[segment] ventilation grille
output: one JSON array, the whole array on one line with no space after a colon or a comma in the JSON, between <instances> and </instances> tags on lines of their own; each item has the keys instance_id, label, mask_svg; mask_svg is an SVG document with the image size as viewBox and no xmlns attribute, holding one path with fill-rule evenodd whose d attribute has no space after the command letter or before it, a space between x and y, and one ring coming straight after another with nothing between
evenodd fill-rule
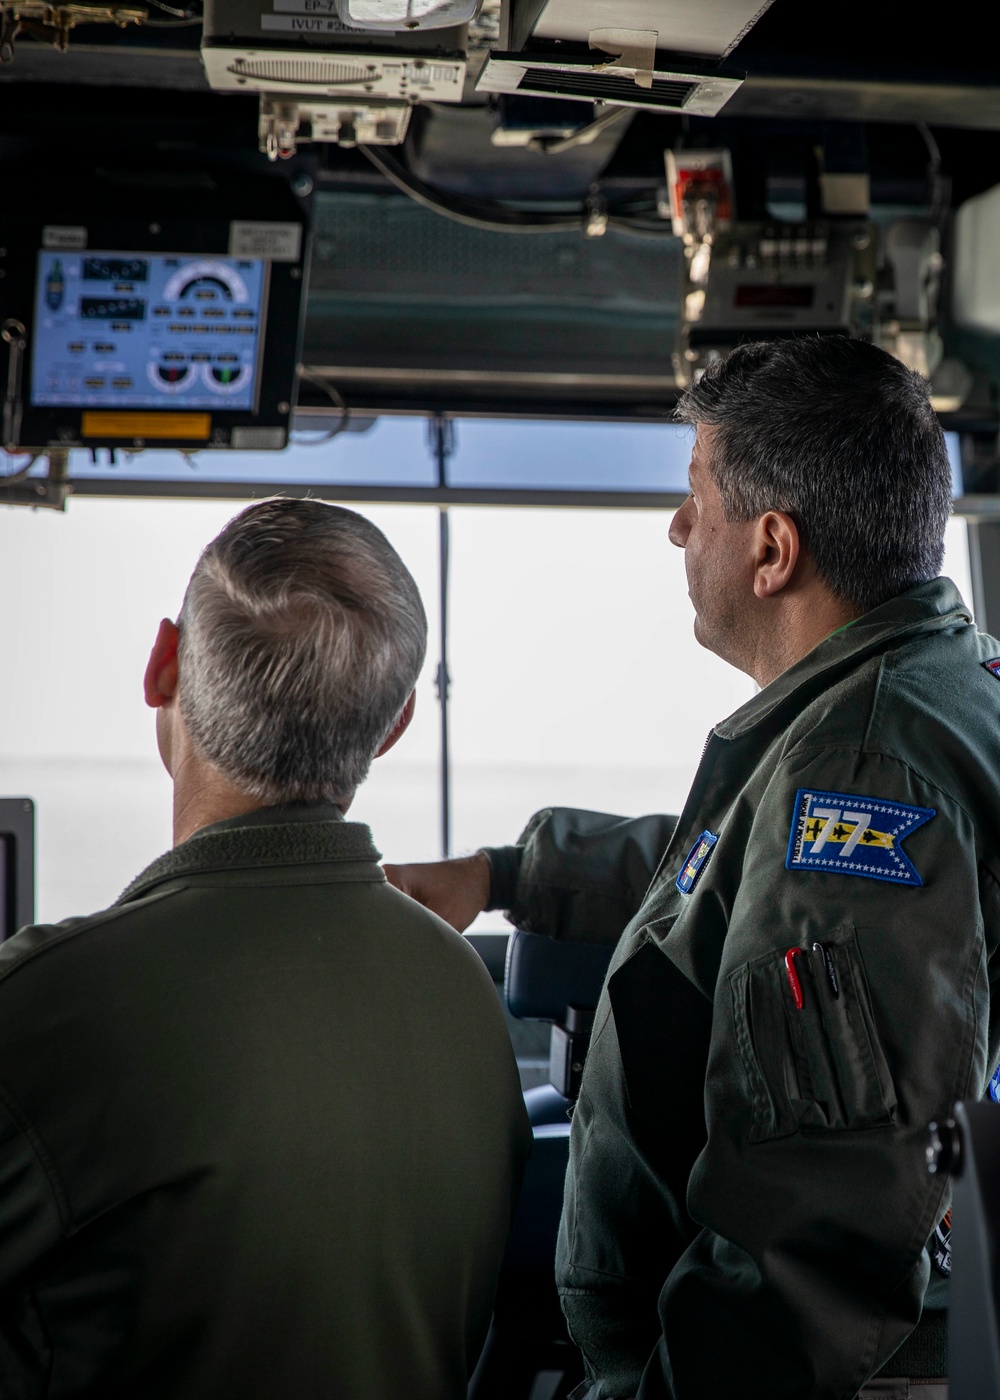
<instances>
[{"instance_id":1,"label":"ventilation grille","mask_svg":"<svg viewBox=\"0 0 1000 1400\"><path fill-rule=\"evenodd\" d=\"M653 79L651 88L638 87L630 77L608 73L554 71L529 66L517 87L522 91L646 106L679 109L698 85L694 82L681 80Z\"/></svg>"},{"instance_id":2,"label":"ventilation grille","mask_svg":"<svg viewBox=\"0 0 1000 1400\"><path fill-rule=\"evenodd\" d=\"M373 83L381 76L378 71L363 65L335 59L309 58L288 58L275 56L269 58L237 59L228 66L228 71L238 77L300 85L304 87L344 85L357 86Z\"/></svg>"},{"instance_id":3,"label":"ventilation grille","mask_svg":"<svg viewBox=\"0 0 1000 1400\"><path fill-rule=\"evenodd\" d=\"M683 264L681 241L668 235L638 239L611 226L603 238L583 238L577 231L551 232L538 238L462 226L424 209L405 196L317 191L313 203L314 244L310 281L310 317L335 317L334 304L342 299L394 307L401 323L417 315L412 307L431 304L445 317L455 305L476 305L483 326L506 314L497 308L512 306L514 316L531 316L538 336L547 314L538 307L603 307L609 314L670 319L667 338L672 335L680 294ZM544 338L536 349L544 354Z\"/></svg>"}]
</instances>

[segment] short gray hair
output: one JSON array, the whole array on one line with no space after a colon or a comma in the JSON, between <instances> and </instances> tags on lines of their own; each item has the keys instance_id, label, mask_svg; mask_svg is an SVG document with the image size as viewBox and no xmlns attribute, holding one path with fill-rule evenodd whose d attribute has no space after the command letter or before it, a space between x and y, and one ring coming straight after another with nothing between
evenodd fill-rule
<instances>
[{"instance_id":1,"label":"short gray hair","mask_svg":"<svg viewBox=\"0 0 1000 1400\"><path fill-rule=\"evenodd\" d=\"M952 508L951 470L942 430L929 401L927 382L876 345L838 335L742 344L711 366L680 401L676 417L693 425L704 423L717 429L709 464L728 521L749 521L773 509L794 517L818 571L831 590L864 612L937 575L942 564L944 531Z\"/></svg>"},{"instance_id":2,"label":"short gray hair","mask_svg":"<svg viewBox=\"0 0 1000 1400\"><path fill-rule=\"evenodd\" d=\"M427 621L415 582L385 536L366 518L344 508L306 499L272 499L251 506L233 519L203 553L190 579L179 620L179 705L195 748L243 791L269 803L348 799L366 776L371 761L399 718L422 666L426 647Z\"/></svg>"}]
</instances>

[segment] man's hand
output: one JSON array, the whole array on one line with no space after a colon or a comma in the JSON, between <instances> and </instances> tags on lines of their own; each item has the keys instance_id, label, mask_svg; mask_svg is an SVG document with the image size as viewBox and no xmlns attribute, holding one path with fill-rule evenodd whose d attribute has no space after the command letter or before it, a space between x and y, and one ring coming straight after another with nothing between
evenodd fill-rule
<instances>
[{"instance_id":1,"label":"man's hand","mask_svg":"<svg viewBox=\"0 0 1000 1400\"><path fill-rule=\"evenodd\" d=\"M383 868L388 882L438 915L460 932L464 931L487 905L490 892L490 867L485 855L479 852L470 856L442 861L401 865L384 864Z\"/></svg>"}]
</instances>

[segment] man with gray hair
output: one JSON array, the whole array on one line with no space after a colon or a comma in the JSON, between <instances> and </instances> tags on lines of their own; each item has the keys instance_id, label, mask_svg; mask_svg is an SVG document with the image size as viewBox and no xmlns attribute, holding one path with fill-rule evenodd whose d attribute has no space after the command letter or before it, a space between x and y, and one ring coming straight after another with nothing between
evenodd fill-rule
<instances>
[{"instance_id":1,"label":"man with gray hair","mask_svg":"<svg viewBox=\"0 0 1000 1400\"><path fill-rule=\"evenodd\" d=\"M271 500L247 508L207 547L192 577L178 622L162 621L145 676L145 701L156 710L158 749L173 780L174 847L138 876L111 908L92 917L24 929L0 949L0 1389L11 1400L46 1396L269 1400L460 1400L488 1328L495 1284L530 1139L511 1050L493 983L473 951L451 928L385 883L368 829L343 817L373 758L391 748L410 722L427 627L416 585L385 537L359 514L313 501Z\"/></svg>"}]
</instances>

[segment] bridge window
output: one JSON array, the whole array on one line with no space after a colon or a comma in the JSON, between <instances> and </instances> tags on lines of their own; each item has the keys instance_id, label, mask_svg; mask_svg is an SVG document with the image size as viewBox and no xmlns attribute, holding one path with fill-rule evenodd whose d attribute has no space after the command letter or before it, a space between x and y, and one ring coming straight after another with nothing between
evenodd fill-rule
<instances>
[{"instance_id":1,"label":"bridge window","mask_svg":"<svg viewBox=\"0 0 1000 1400\"><path fill-rule=\"evenodd\" d=\"M667 541L669 510L649 508L645 496L682 490L677 455L658 453L671 429L657 427L604 442L595 456L589 437L598 427L511 424L491 441L486 429L463 423L450 472L451 487L471 491L549 487L574 506L450 505L449 621L451 845L456 852L512 839L536 806L564 803L629 813L679 809L709 726L751 695L751 683L696 645L680 554ZM48 921L99 909L170 842L169 784L156 759L152 715L141 702L141 676L157 620L175 614L199 550L237 509L239 501L81 497L72 499L66 514L0 509L0 554L6 565L6 601L0 617L0 650L6 666L0 735L0 794L34 796L38 805L38 918ZM440 496L427 503L360 505L394 542L415 575L427 603L432 635L414 725L405 740L373 769L352 813L371 824L385 855L398 859L436 858L441 850L441 746L435 674L439 656ZM411 486L433 491L423 423L410 419L378 424ZM597 468L617 470L618 490L631 491L632 509L582 508ZM946 567L967 597L971 592L963 521L949 525ZM203 466L173 459L171 470L201 479L234 466L231 454L216 454ZM329 476L334 453L313 454L316 494L337 497ZM276 459L259 454L274 483ZM550 451L547 482L535 474Z\"/></svg>"}]
</instances>

